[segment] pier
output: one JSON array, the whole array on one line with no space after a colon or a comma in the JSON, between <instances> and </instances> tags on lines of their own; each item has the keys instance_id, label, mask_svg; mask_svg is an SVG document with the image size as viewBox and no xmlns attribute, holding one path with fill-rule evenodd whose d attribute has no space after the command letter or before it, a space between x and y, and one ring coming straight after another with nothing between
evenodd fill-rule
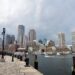
<instances>
[{"instance_id":1,"label":"pier","mask_svg":"<svg viewBox=\"0 0 75 75\"><path fill-rule=\"evenodd\" d=\"M10 56L6 56L4 57L5 61L6 62L0 62L0 75L44 75L42 73L35 69L30 65L29 67L25 67L25 62L23 61L18 60L20 59L14 58L14 61L12 63L12 57Z\"/></svg>"}]
</instances>

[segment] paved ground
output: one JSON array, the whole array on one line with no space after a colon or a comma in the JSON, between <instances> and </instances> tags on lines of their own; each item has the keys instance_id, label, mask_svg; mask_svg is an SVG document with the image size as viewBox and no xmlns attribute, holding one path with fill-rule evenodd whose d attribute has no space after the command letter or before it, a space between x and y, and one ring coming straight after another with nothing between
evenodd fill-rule
<instances>
[{"instance_id":1,"label":"paved ground","mask_svg":"<svg viewBox=\"0 0 75 75\"><path fill-rule=\"evenodd\" d=\"M7 56L5 56L5 62L0 62L0 75L25 75L20 73L20 68L17 61L19 60L15 59L15 62L11 62L11 57Z\"/></svg>"},{"instance_id":2,"label":"paved ground","mask_svg":"<svg viewBox=\"0 0 75 75\"><path fill-rule=\"evenodd\" d=\"M0 62L0 75L43 75L43 74L36 70L32 67L24 67L25 63L26 62L19 61L19 60L15 58L15 60L16 61L12 62L11 61L12 58L9 56L5 56L5 62Z\"/></svg>"}]
</instances>

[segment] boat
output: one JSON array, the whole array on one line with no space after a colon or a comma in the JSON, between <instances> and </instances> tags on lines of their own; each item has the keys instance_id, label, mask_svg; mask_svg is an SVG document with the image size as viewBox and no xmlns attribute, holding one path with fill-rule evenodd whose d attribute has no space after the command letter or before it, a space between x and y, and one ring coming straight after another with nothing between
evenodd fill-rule
<instances>
[{"instance_id":1,"label":"boat","mask_svg":"<svg viewBox=\"0 0 75 75\"><path fill-rule=\"evenodd\" d=\"M51 57L46 53L45 53L45 57Z\"/></svg>"},{"instance_id":2,"label":"boat","mask_svg":"<svg viewBox=\"0 0 75 75\"><path fill-rule=\"evenodd\" d=\"M58 56L61 55L58 51L57 54Z\"/></svg>"}]
</instances>

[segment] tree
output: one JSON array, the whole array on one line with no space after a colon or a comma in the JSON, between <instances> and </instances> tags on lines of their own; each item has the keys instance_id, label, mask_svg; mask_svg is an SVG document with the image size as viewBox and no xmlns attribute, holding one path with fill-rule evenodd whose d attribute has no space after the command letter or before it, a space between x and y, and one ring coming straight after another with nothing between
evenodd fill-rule
<instances>
[{"instance_id":1,"label":"tree","mask_svg":"<svg viewBox=\"0 0 75 75\"><path fill-rule=\"evenodd\" d=\"M39 43L43 44L43 42L40 38Z\"/></svg>"},{"instance_id":2,"label":"tree","mask_svg":"<svg viewBox=\"0 0 75 75\"><path fill-rule=\"evenodd\" d=\"M44 46L47 42L47 39L45 37L43 40L43 41Z\"/></svg>"}]
</instances>

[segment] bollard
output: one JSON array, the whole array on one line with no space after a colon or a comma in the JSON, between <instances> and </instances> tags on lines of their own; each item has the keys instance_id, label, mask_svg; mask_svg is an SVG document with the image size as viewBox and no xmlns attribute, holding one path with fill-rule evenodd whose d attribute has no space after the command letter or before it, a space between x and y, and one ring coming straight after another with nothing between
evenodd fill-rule
<instances>
[{"instance_id":1,"label":"bollard","mask_svg":"<svg viewBox=\"0 0 75 75\"><path fill-rule=\"evenodd\" d=\"M14 55L12 55L12 62L14 62Z\"/></svg>"},{"instance_id":2,"label":"bollard","mask_svg":"<svg viewBox=\"0 0 75 75\"><path fill-rule=\"evenodd\" d=\"M35 55L34 66L35 69L38 69L38 66L37 55Z\"/></svg>"},{"instance_id":3,"label":"bollard","mask_svg":"<svg viewBox=\"0 0 75 75\"><path fill-rule=\"evenodd\" d=\"M26 58L25 60L26 64L25 67L29 67L29 58Z\"/></svg>"},{"instance_id":4,"label":"bollard","mask_svg":"<svg viewBox=\"0 0 75 75\"><path fill-rule=\"evenodd\" d=\"M34 68L37 69L38 69L38 61L34 61Z\"/></svg>"},{"instance_id":5,"label":"bollard","mask_svg":"<svg viewBox=\"0 0 75 75\"><path fill-rule=\"evenodd\" d=\"M73 68L72 75L75 75L75 56L73 56Z\"/></svg>"},{"instance_id":6,"label":"bollard","mask_svg":"<svg viewBox=\"0 0 75 75\"><path fill-rule=\"evenodd\" d=\"M22 61L22 56L20 56L20 61Z\"/></svg>"}]
</instances>

